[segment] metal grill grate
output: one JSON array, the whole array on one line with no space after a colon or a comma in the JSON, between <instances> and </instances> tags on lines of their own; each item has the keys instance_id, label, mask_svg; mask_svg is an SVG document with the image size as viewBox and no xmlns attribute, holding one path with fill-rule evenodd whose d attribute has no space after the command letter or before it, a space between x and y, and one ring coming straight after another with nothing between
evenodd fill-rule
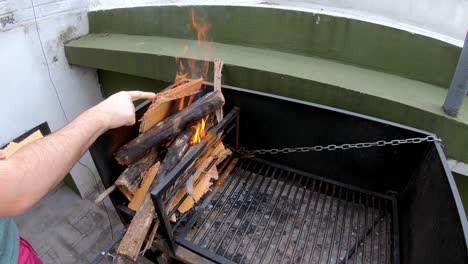
<instances>
[{"instance_id":1,"label":"metal grill grate","mask_svg":"<svg viewBox=\"0 0 468 264\"><path fill-rule=\"evenodd\" d=\"M243 160L214 195L186 226L178 242L205 256L212 256L211 259L220 262L255 263L390 263L393 258L391 249L393 242L392 209L395 208L394 200L390 197L355 188L260 160Z\"/></svg>"}]
</instances>

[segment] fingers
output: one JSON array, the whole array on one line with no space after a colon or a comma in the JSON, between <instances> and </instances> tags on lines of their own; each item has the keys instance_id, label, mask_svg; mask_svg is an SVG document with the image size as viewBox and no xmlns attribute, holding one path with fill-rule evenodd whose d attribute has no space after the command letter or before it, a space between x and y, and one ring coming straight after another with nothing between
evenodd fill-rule
<instances>
[{"instance_id":1,"label":"fingers","mask_svg":"<svg viewBox=\"0 0 468 264\"><path fill-rule=\"evenodd\" d=\"M132 101L134 101L140 99L151 99L151 100L155 98L156 94L151 92L133 91L127 91L128 95L131 97Z\"/></svg>"},{"instance_id":2,"label":"fingers","mask_svg":"<svg viewBox=\"0 0 468 264\"><path fill-rule=\"evenodd\" d=\"M6 155L5 151L1 150L0 151L0 160L2 160L6 159Z\"/></svg>"}]
</instances>

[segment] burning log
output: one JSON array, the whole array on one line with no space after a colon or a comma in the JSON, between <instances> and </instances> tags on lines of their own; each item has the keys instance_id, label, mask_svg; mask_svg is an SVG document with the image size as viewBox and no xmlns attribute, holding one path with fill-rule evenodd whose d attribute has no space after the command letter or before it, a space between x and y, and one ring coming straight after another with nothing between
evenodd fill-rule
<instances>
[{"instance_id":1,"label":"burning log","mask_svg":"<svg viewBox=\"0 0 468 264\"><path fill-rule=\"evenodd\" d=\"M192 95L200 91L203 79L202 78L195 80L187 80L185 79L175 83L164 90L164 91L157 94L155 99L142 118L140 124L139 131L142 133L146 131L166 118L169 114L172 107L173 102L172 101L183 97Z\"/></svg>"},{"instance_id":2,"label":"burning log","mask_svg":"<svg viewBox=\"0 0 468 264\"><path fill-rule=\"evenodd\" d=\"M221 92L216 91L207 94L197 100L191 105L175 114L170 116L125 145L116 153L115 158L119 163L128 165L141 158L153 147L159 147L164 142L172 137L187 126L187 124L197 121L209 114L222 107L224 103L224 98Z\"/></svg>"},{"instance_id":3,"label":"burning log","mask_svg":"<svg viewBox=\"0 0 468 264\"><path fill-rule=\"evenodd\" d=\"M130 201L133 198L134 194L138 189L143 178L146 172L155 162L158 156L156 150L152 149L149 154L133 164L124 171L119 177L114 184Z\"/></svg>"}]
</instances>

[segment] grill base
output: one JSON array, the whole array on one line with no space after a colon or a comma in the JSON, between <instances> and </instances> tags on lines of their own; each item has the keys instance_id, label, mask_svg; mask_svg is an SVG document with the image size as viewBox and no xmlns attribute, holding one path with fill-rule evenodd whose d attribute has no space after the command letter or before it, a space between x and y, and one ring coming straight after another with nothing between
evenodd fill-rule
<instances>
[{"instance_id":1,"label":"grill base","mask_svg":"<svg viewBox=\"0 0 468 264\"><path fill-rule=\"evenodd\" d=\"M371 192L335 182L259 159L244 159L239 162L237 167L225 180L199 207L177 238L178 243L199 254L217 262L254 263L392 263L394 251L391 247L397 243L398 236L393 235L394 226L392 220L396 211L396 200L391 197Z\"/></svg>"}]
</instances>

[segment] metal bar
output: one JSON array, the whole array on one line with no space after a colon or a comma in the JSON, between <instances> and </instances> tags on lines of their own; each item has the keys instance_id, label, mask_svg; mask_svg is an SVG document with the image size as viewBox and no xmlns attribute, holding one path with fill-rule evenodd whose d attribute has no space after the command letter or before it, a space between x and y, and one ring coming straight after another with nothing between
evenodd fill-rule
<instances>
[{"instance_id":1,"label":"metal bar","mask_svg":"<svg viewBox=\"0 0 468 264\"><path fill-rule=\"evenodd\" d=\"M366 243L365 239L367 235L367 234L372 228L369 229L367 226L368 210L368 197L369 196L365 195L365 204L366 202L365 209L364 227L364 231L366 228L367 230L362 237L361 243L358 242L358 245L362 245L363 248L362 251L361 263L364 263L365 256L366 250Z\"/></svg>"},{"instance_id":2,"label":"metal bar","mask_svg":"<svg viewBox=\"0 0 468 264\"><path fill-rule=\"evenodd\" d=\"M292 225L286 244L286 245L284 248L283 253L281 259L279 263L282 263L285 255L286 255L291 239L293 232L298 220L299 220L299 217L296 216L296 218ZM303 192L299 204L298 202L299 209L298 207L297 215L299 215L301 210L307 188L310 178L307 177ZM292 260L293 256L293 254L291 257Z\"/></svg>"},{"instance_id":3,"label":"metal bar","mask_svg":"<svg viewBox=\"0 0 468 264\"><path fill-rule=\"evenodd\" d=\"M253 178L252 182L248 185L247 184L248 181L246 181L236 197L235 201L231 203L231 204L227 214L226 212L224 219L223 217L221 223L218 227L215 232L215 233L212 238L207 244L207 248L210 248L211 245L213 241L214 241L221 230L225 222L229 217L236 203L239 199L241 197L242 193L246 186L251 187L248 189L248 193L247 196L249 196L258 179L258 173L255 173L255 175ZM256 163L255 162L253 170L249 172L249 176L245 176L249 178L250 178L254 172L254 170L256 170L258 163ZM245 198L242 202L241 206L238 208L242 207L243 204L245 200ZM229 231L228 228L225 233Z\"/></svg>"},{"instance_id":4,"label":"metal bar","mask_svg":"<svg viewBox=\"0 0 468 264\"><path fill-rule=\"evenodd\" d=\"M457 117L458 113L462 106L465 98L468 92L468 32L467 30L464 45L459 58L455 73L452 80L448 93L443 106L443 109L446 114L453 117Z\"/></svg>"},{"instance_id":5,"label":"metal bar","mask_svg":"<svg viewBox=\"0 0 468 264\"><path fill-rule=\"evenodd\" d=\"M300 185L302 181L303 176L301 176L301 178L299 180L297 186L296 184L296 189L292 200L293 204L289 206L288 207L286 218L280 232L279 231L279 236L276 249L273 254L271 258L269 263L272 263L274 260L278 251L278 249L282 240L282 235L284 232L288 222L291 215L291 209L294 205L297 198L298 192L300 188ZM286 202L289 201L289 196L286 197ZM290 234L292 233L291 231Z\"/></svg>"},{"instance_id":6,"label":"metal bar","mask_svg":"<svg viewBox=\"0 0 468 264\"><path fill-rule=\"evenodd\" d=\"M90 263L91 264L97 264L101 262L106 256L115 246L118 242L120 242L122 238L126 232L127 231L126 228L123 228L119 234L109 243L107 247L96 256Z\"/></svg>"},{"instance_id":7,"label":"metal bar","mask_svg":"<svg viewBox=\"0 0 468 264\"><path fill-rule=\"evenodd\" d=\"M351 216L349 228L349 232L346 247L346 255L340 260L340 264L344 262L345 263L347 264L348 262L347 254L348 254L350 247L349 247L351 239L353 227L354 225L354 214L355 210L354 209L355 195L357 193L353 192L352 199L351 212Z\"/></svg>"},{"instance_id":8,"label":"metal bar","mask_svg":"<svg viewBox=\"0 0 468 264\"><path fill-rule=\"evenodd\" d=\"M270 188L269 183L268 185L265 189L265 190L262 194L262 196L256 207L254 212L252 215L252 219L249 223L245 229L243 235L242 233L241 237L240 241L242 242L244 239L244 237L252 224L259 208L265 198L265 196L268 192L269 186ZM256 232L259 225L257 225L249 242L247 245L247 249L250 245L250 243L255 235L255 231ZM243 243L239 243L235 249L233 254L234 256L238 253L237 252L242 244ZM276 167L271 175L271 181L272 183L276 173L277 169ZM275 191L277 186L279 182L278 178L276 181L275 185L273 188L273 192ZM265 214L265 212L268 210L264 210L262 215L259 220L261 220ZM226 253L229 249L229 245L226 250ZM279 177L279 173L278 176Z\"/></svg>"},{"instance_id":9,"label":"metal bar","mask_svg":"<svg viewBox=\"0 0 468 264\"><path fill-rule=\"evenodd\" d=\"M324 232L325 232L322 245L319 256L319 262L317 263L321 263L322 258L325 246L326 246L326 242L328 235L328 231L331 219L332 219L332 216L335 199L331 195L331 201L329 209L329 215L330 221L327 221ZM338 196L341 197L342 188L340 187L338 188L340 188ZM333 242L334 241L331 241L330 246L330 248ZM340 201L339 197L338 200ZM337 209L338 211L338 208Z\"/></svg>"},{"instance_id":10,"label":"metal bar","mask_svg":"<svg viewBox=\"0 0 468 264\"><path fill-rule=\"evenodd\" d=\"M198 208L194 208L194 213L190 214L191 213L184 213L182 216L176 223L173 227L174 230L177 230L178 228L185 220L189 215L192 215L192 218L196 218L200 217L195 215L199 212L197 211L203 211L216 193L221 189L221 185L220 187L219 184L215 184L214 188L213 189L210 193L205 196L205 198ZM232 155L230 158L226 159L224 164L223 164L219 170L219 174L221 175L224 171L224 170L227 166L234 158ZM230 187L230 183L233 181L231 177L229 177L229 182L225 184ZM180 200L185 200L187 193L186 195ZM184 233L183 238L185 238L186 233ZM177 208L181 205L177 205L176 208ZM186 229L184 228L183 232Z\"/></svg>"},{"instance_id":11,"label":"metal bar","mask_svg":"<svg viewBox=\"0 0 468 264\"><path fill-rule=\"evenodd\" d=\"M354 262L352 263L356 263L357 259L357 254L359 244L358 239L358 234L360 234L360 230L361 222L360 224L361 220L360 214L358 211L358 215L357 222L358 224L357 229L355 247L354 245L351 249L352 253L348 252L348 256L346 257L347 259L354 254L354 258ZM362 204L362 193L360 193L359 196L359 206L363 205ZM354 251L353 249L354 247ZM357 253L355 254L353 253Z\"/></svg>"},{"instance_id":12,"label":"metal bar","mask_svg":"<svg viewBox=\"0 0 468 264\"><path fill-rule=\"evenodd\" d=\"M252 196L248 205L248 206L233 235L228 243L225 253L228 249L244 220L254 200ZM237 219L237 217L238 217L242 207L246 201L248 201L254 188L253 188L256 183L256 181L255 181L250 188L248 193L244 198L241 204L238 208L236 213L233 219ZM226 237L229 232L235 221L231 221L229 225L217 246L214 251L216 252L223 243ZM256 176L260 176L261 180L256 189L256 193L260 190L262 185L266 178L266 177L262 176L261 170L266 166L264 165L263 165L256 174ZM269 171L271 167L269 165L266 169L265 174ZM209 249L210 245L208 245Z\"/></svg>"},{"instance_id":13,"label":"metal bar","mask_svg":"<svg viewBox=\"0 0 468 264\"><path fill-rule=\"evenodd\" d=\"M232 189L230 194L221 208L217 213L214 218L215 220L219 219L219 216L224 209L229 203L228 201L235 192L237 185L236 185L234 189ZM213 222L203 236L199 242L199 244L202 244L206 237L214 226L214 222ZM243 183L241 189L241 190L244 189L247 184L251 179L250 177L247 177ZM243 175L247 174L248 173L252 174L252 172L249 172L246 167L242 174ZM235 197L234 201L236 201L241 194L239 191ZM236 202L232 202L230 209L235 203ZM254 163L255 168L258 165ZM243 176L239 176L242 180ZM224 217L223 220L223 224L225 220L225 218ZM226 213L226 219L228 215ZM216 234L219 230L215 232Z\"/></svg>"},{"instance_id":14,"label":"metal bar","mask_svg":"<svg viewBox=\"0 0 468 264\"><path fill-rule=\"evenodd\" d=\"M240 110L238 110L236 114L236 150L239 150L240 146Z\"/></svg>"},{"instance_id":15,"label":"metal bar","mask_svg":"<svg viewBox=\"0 0 468 264\"><path fill-rule=\"evenodd\" d=\"M336 211L336 215L333 229L332 234L329 251L327 258L327 263L331 263L331 260L333 252L335 235L336 235L336 230L337 224L339 221L339 216L341 205L342 200L341 196L342 190L341 188L339 194L338 200L339 199ZM347 188L346 190L345 189L346 193L348 192ZM338 247L338 251L339 253L339 249ZM344 205L343 206L344 208Z\"/></svg>"},{"instance_id":16,"label":"metal bar","mask_svg":"<svg viewBox=\"0 0 468 264\"><path fill-rule=\"evenodd\" d=\"M324 195L324 200L322 205L322 209L320 213L320 219L318 224L317 233L315 237L314 238L313 246L311 252L311 257L309 261L310 263L310 260L313 260L313 255L314 257L315 250L317 243L320 231L321 231L321 227L325 213L324 215L325 210L326 212L325 206L328 196L326 191ZM333 188L331 197L335 194L336 186L337 185L333 185ZM331 202L330 203L331 205Z\"/></svg>"},{"instance_id":17,"label":"metal bar","mask_svg":"<svg viewBox=\"0 0 468 264\"><path fill-rule=\"evenodd\" d=\"M374 231L372 231L371 234L371 244L370 259L371 264L373 260L374 246ZM372 197L372 208L371 219L374 219L375 213L375 199L376 198ZM380 217L378 217L377 220L378 221L377 224L379 223L380 219Z\"/></svg>"},{"instance_id":18,"label":"metal bar","mask_svg":"<svg viewBox=\"0 0 468 264\"><path fill-rule=\"evenodd\" d=\"M188 241L180 237L177 238L177 243L182 246L189 250L206 258L211 261L215 262L216 263L231 264L235 264L235 263L225 258L220 256L213 253L209 250L205 248L203 248Z\"/></svg>"},{"instance_id":19,"label":"metal bar","mask_svg":"<svg viewBox=\"0 0 468 264\"><path fill-rule=\"evenodd\" d=\"M299 231L298 237L295 244L289 263L291 264L294 258L295 254L296 251L300 241L305 224L304 224L306 220L308 215L309 209L312 199L313 196L315 192L314 189L315 191L316 180L314 179L312 179L313 182L310 191L310 193L304 213L304 216L301 223L301 227Z\"/></svg>"},{"instance_id":20,"label":"metal bar","mask_svg":"<svg viewBox=\"0 0 468 264\"><path fill-rule=\"evenodd\" d=\"M277 242L277 246L276 246L272 256L270 259L269 263L272 263L274 260L278 251L278 249L282 239L282 235L289 220L292 205L288 206L287 205L287 210L286 219L283 224L279 233L279 237ZM299 180L299 184L295 186L294 182L292 183L291 188L296 187L296 189L293 198L293 202L294 204L297 197L298 192L300 183L302 180L302 175ZM273 243L274 235L280 221L283 211L281 211L280 217L277 219L279 219L273 231L271 239L271 243L267 244L270 245ZM285 201L286 202L290 201L289 200L289 195L287 195Z\"/></svg>"},{"instance_id":21,"label":"metal bar","mask_svg":"<svg viewBox=\"0 0 468 264\"><path fill-rule=\"evenodd\" d=\"M173 252L175 252L176 246L174 238L174 236L172 228L166 213L164 212L165 208L160 198L156 196L152 196L153 203L154 203L157 214L162 224L163 230L165 236L169 241L169 246Z\"/></svg>"},{"instance_id":22,"label":"metal bar","mask_svg":"<svg viewBox=\"0 0 468 264\"><path fill-rule=\"evenodd\" d=\"M400 250L399 245L399 233L398 214L397 201L395 197L392 201L393 230L393 244L392 242L393 248L393 264L399 264L400 262L400 258L399 254Z\"/></svg>"},{"instance_id":23,"label":"metal bar","mask_svg":"<svg viewBox=\"0 0 468 264\"><path fill-rule=\"evenodd\" d=\"M265 255L269 250L269 246L271 245L274 238L274 235L279 224L281 218L283 214L284 210L281 210L278 219L277 223L274 226L273 230L271 234L272 234L267 244L267 250L264 251L261 257L260 263L263 262ZM289 198L289 196L294 185L294 184L297 174L294 174L292 183L290 183L290 186L286 195L285 199L283 199L283 201L287 201ZM288 172L285 182L287 178L288 179L291 172ZM252 258L251 262L253 260ZM301 178L302 180L302 177Z\"/></svg>"},{"instance_id":24,"label":"metal bar","mask_svg":"<svg viewBox=\"0 0 468 264\"><path fill-rule=\"evenodd\" d=\"M202 214L203 210L208 204L209 200L207 199L201 204L200 208L185 226L180 235L181 237L185 238L188 232L193 226ZM210 210L206 218L205 218L203 222L200 226L203 226L209 218L211 214L215 209L218 204L223 197L225 192L227 191L234 180L235 177L228 177L230 178L229 183L226 187L225 185L223 191L220 195L220 198L218 199ZM246 160L242 160L238 167L237 167L232 175L236 175L242 166L245 164ZM198 229L190 241L193 242L194 238L197 236L201 229ZM237 184L239 183L240 179L241 178L237 178ZM209 196L214 196L214 193L210 193Z\"/></svg>"},{"instance_id":25,"label":"metal bar","mask_svg":"<svg viewBox=\"0 0 468 264\"><path fill-rule=\"evenodd\" d=\"M271 212L273 214L276 208L277 201L279 200L286 184L287 183L283 182L282 187L274 204L274 207ZM252 241L253 241L254 235L253 235L247 245L246 249L242 255L242 257L240 261L241 264L242 262L242 261L247 254L247 250L248 250ZM271 216L267 222L267 223L259 241L259 243L261 243L261 239L262 240L268 226L270 222ZM280 177L281 179L282 172L279 172L278 174L277 185L280 181ZM262 214L260 221L261 223L261 221L265 215L267 210L265 210ZM259 225L257 225L255 231L252 233L254 234L256 233L256 229L257 231ZM276 188L274 189L273 190L273 198L276 191ZM279 168L275 168L275 172L276 174L276 170ZM258 243L256 247L257 249L258 245ZM256 251L255 249L254 253L255 255L255 251Z\"/></svg>"},{"instance_id":26,"label":"metal bar","mask_svg":"<svg viewBox=\"0 0 468 264\"><path fill-rule=\"evenodd\" d=\"M302 263L303 258L304 260L305 253L310 235L313 227L313 222L315 221L315 217L317 212L318 205L320 198L321 194L320 192L323 181L320 181L318 189L316 193L317 193L315 202L314 207L313 213L306 236L306 237L303 250L302 251L301 257L298 262L298 263ZM325 183L325 194L328 190L328 183Z\"/></svg>"},{"instance_id":27,"label":"metal bar","mask_svg":"<svg viewBox=\"0 0 468 264\"><path fill-rule=\"evenodd\" d=\"M377 197L383 198L388 200L392 200L394 197L392 196L379 193L368 190L353 186L353 185L346 184L326 178L318 176L314 174L309 173L293 168L284 165L273 163L273 162L258 158L254 158L255 161L279 168L284 170L287 171L315 179L321 181L326 182L332 185L336 185L345 188L358 192L363 193Z\"/></svg>"},{"instance_id":28,"label":"metal bar","mask_svg":"<svg viewBox=\"0 0 468 264\"><path fill-rule=\"evenodd\" d=\"M210 137L205 137L201 142L196 145L193 150L186 154L186 156L166 175L160 183L151 190L151 196L158 196L164 192L168 187L174 183L174 182L188 167L208 143L207 138ZM238 107L234 107L229 114L225 116L223 120L214 127L207 132L211 135L215 135L226 127L234 118L238 111Z\"/></svg>"},{"instance_id":29,"label":"metal bar","mask_svg":"<svg viewBox=\"0 0 468 264\"><path fill-rule=\"evenodd\" d=\"M385 215L382 211L382 207L381 205L382 201L380 198L378 201L378 210L379 214L380 220L378 231L379 236L378 243L378 263L380 264L381 262L381 250L382 242L386 242L381 238L384 238L383 233L382 226L383 228L382 220L383 220L380 216L381 215L385 216Z\"/></svg>"},{"instance_id":30,"label":"metal bar","mask_svg":"<svg viewBox=\"0 0 468 264\"><path fill-rule=\"evenodd\" d=\"M385 262L386 264L390 264L391 262L390 243L391 245L390 238L390 225L389 221L390 219L390 215L388 214L386 214L385 219L386 238L385 251ZM388 209L388 202L387 200L385 204Z\"/></svg>"},{"instance_id":31,"label":"metal bar","mask_svg":"<svg viewBox=\"0 0 468 264\"><path fill-rule=\"evenodd\" d=\"M355 257L356 256L358 251L357 249L360 244L363 244L363 248L364 246L366 237L371 233L376 226L378 226L381 220L380 221L380 216L375 219L374 220L371 226L366 229L366 231L357 238L357 242L356 242L348 253L346 257L346 259L350 259L354 253ZM361 260L363 264L364 262L364 258L363 256ZM361 255L364 256L364 253Z\"/></svg>"},{"instance_id":32,"label":"metal bar","mask_svg":"<svg viewBox=\"0 0 468 264\"><path fill-rule=\"evenodd\" d=\"M348 205L349 201L348 200L349 191L350 190L346 189L345 202L342 219L341 224L342 222L342 232L340 232L339 240L337 249L336 262L334 263L338 263L340 256L340 252L342 244L343 234L345 233L346 229L345 227L346 223L346 218ZM332 249L333 251L333 246Z\"/></svg>"}]
</instances>

